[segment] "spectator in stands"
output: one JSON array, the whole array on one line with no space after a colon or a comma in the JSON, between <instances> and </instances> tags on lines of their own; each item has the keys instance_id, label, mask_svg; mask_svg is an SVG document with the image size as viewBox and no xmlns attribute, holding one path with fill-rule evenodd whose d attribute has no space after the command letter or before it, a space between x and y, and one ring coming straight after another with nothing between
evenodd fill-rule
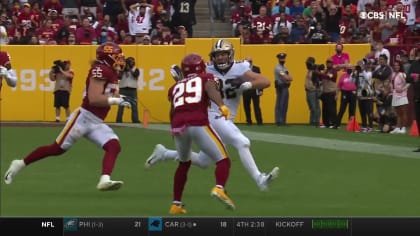
<instances>
[{"instance_id":1,"label":"spectator in stands","mask_svg":"<svg viewBox=\"0 0 420 236\"><path fill-rule=\"evenodd\" d=\"M67 44L70 45L76 45L76 35L72 32L68 35L67 40Z\"/></svg>"},{"instance_id":2,"label":"spectator in stands","mask_svg":"<svg viewBox=\"0 0 420 236\"><path fill-rule=\"evenodd\" d=\"M343 52L344 47L343 44L339 43L337 43L335 48L336 54L332 55L333 67L338 70L343 70L347 69L350 65L350 57L348 53Z\"/></svg>"},{"instance_id":3,"label":"spectator in stands","mask_svg":"<svg viewBox=\"0 0 420 236\"><path fill-rule=\"evenodd\" d=\"M329 39L329 35L326 31L322 29L322 25L320 22L316 22L318 23L315 23L315 26L311 26L309 31L306 37L308 42L308 43L315 44L323 44L327 43L328 39Z\"/></svg>"},{"instance_id":4,"label":"spectator in stands","mask_svg":"<svg viewBox=\"0 0 420 236\"><path fill-rule=\"evenodd\" d=\"M142 44L145 45L151 45L151 37L149 35L145 35L143 38Z\"/></svg>"},{"instance_id":5,"label":"spectator in stands","mask_svg":"<svg viewBox=\"0 0 420 236\"><path fill-rule=\"evenodd\" d=\"M82 24L81 27L77 28L76 33L76 40L78 44L82 45L86 45L97 44L97 36L95 31L91 25L89 20L85 15L82 20Z\"/></svg>"},{"instance_id":6,"label":"spectator in stands","mask_svg":"<svg viewBox=\"0 0 420 236\"><path fill-rule=\"evenodd\" d=\"M53 10L57 11L58 15L62 15L63 6L62 5L59 0L44 0L44 4L43 11L44 9L44 14L47 15Z\"/></svg>"},{"instance_id":7,"label":"spectator in stands","mask_svg":"<svg viewBox=\"0 0 420 236\"><path fill-rule=\"evenodd\" d=\"M287 27L290 33L292 29L292 23L288 21L287 17L285 12L281 12L277 14L272 16L273 22L272 32L274 36L280 33L280 29L284 27Z\"/></svg>"},{"instance_id":8,"label":"spectator in stands","mask_svg":"<svg viewBox=\"0 0 420 236\"><path fill-rule=\"evenodd\" d=\"M260 10L261 6L266 6L269 10L270 11L266 11L271 13L271 7L268 7L271 5L271 1L269 0L250 0L252 12L252 16L255 17L259 14L260 14Z\"/></svg>"},{"instance_id":9,"label":"spectator in stands","mask_svg":"<svg viewBox=\"0 0 420 236\"><path fill-rule=\"evenodd\" d=\"M286 4L286 0L275 0L275 4L272 8L271 10L271 14L270 15L272 16L281 12L283 12L288 15L290 14L290 10L288 6Z\"/></svg>"},{"instance_id":10,"label":"spectator in stands","mask_svg":"<svg viewBox=\"0 0 420 236\"><path fill-rule=\"evenodd\" d=\"M267 43L271 42L272 36L272 31L271 33L272 27L271 19L267 14L267 7L265 6L261 6L259 11L259 15L254 18L252 22L251 29L252 34L251 37L251 43Z\"/></svg>"},{"instance_id":11,"label":"spectator in stands","mask_svg":"<svg viewBox=\"0 0 420 236\"><path fill-rule=\"evenodd\" d=\"M130 6L130 10L128 14L128 22L130 33L130 35L133 35L139 38L140 42L142 41L142 37L149 34L151 29L152 22L151 22L153 14L153 5L145 3L137 3Z\"/></svg>"},{"instance_id":12,"label":"spectator in stands","mask_svg":"<svg viewBox=\"0 0 420 236\"><path fill-rule=\"evenodd\" d=\"M241 4L238 8L232 12L231 21L232 25L233 35L236 37L240 35L238 27L239 24L246 25L250 26L252 24L252 20L251 9L250 7L243 4Z\"/></svg>"},{"instance_id":13,"label":"spectator in stands","mask_svg":"<svg viewBox=\"0 0 420 236\"><path fill-rule=\"evenodd\" d=\"M291 44L293 43L290 36L290 32L288 28L286 27L282 27L281 29L280 27L280 32L276 35L274 37L272 43L275 44Z\"/></svg>"},{"instance_id":14,"label":"spectator in stands","mask_svg":"<svg viewBox=\"0 0 420 236\"><path fill-rule=\"evenodd\" d=\"M311 24L315 22L323 22L323 18L324 18L323 14L324 14L323 10L319 4L318 0L313 0L309 3L311 4L305 8L302 15L303 15L304 20L309 24Z\"/></svg>"},{"instance_id":15,"label":"spectator in stands","mask_svg":"<svg viewBox=\"0 0 420 236\"><path fill-rule=\"evenodd\" d=\"M173 35L173 44L180 45L186 44L185 43L185 41L188 36L188 33L185 28L186 27L180 26L176 28L178 29L177 30Z\"/></svg>"},{"instance_id":16,"label":"spectator in stands","mask_svg":"<svg viewBox=\"0 0 420 236\"><path fill-rule=\"evenodd\" d=\"M211 2L213 13L213 19L216 20L220 20L223 22L227 21L226 20L225 18L226 0L211 0Z\"/></svg>"},{"instance_id":17,"label":"spectator in stands","mask_svg":"<svg viewBox=\"0 0 420 236\"><path fill-rule=\"evenodd\" d=\"M45 20L44 21L44 25L40 28L37 30L36 35L38 37L40 45L45 44L46 44L49 39L51 39L55 40L55 36L56 37L54 29L52 27L52 21L51 19L47 19Z\"/></svg>"},{"instance_id":18,"label":"spectator in stands","mask_svg":"<svg viewBox=\"0 0 420 236\"><path fill-rule=\"evenodd\" d=\"M373 6L373 5L375 1L376 0L358 0L357 3L357 12L359 13L363 11L367 11L366 10L365 6L368 4L371 6Z\"/></svg>"},{"instance_id":19,"label":"spectator in stands","mask_svg":"<svg viewBox=\"0 0 420 236\"><path fill-rule=\"evenodd\" d=\"M78 0L80 3L80 15L83 16L85 11L84 10L85 8L89 8L89 12L91 12L94 16L96 19L96 15L98 11L98 7L99 7L102 5L101 0Z\"/></svg>"},{"instance_id":20,"label":"spectator in stands","mask_svg":"<svg viewBox=\"0 0 420 236\"><path fill-rule=\"evenodd\" d=\"M64 21L62 17L60 16L56 10L51 10L49 13L47 18L49 18L53 21L51 23L52 29L56 32L64 25Z\"/></svg>"},{"instance_id":21,"label":"spectator in stands","mask_svg":"<svg viewBox=\"0 0 420 236\"><path fill-rule=\"evenodd\" d=\"M30 39L28 43L26 44L33 45L39 45L39 41L36 35L33 35Z\"/></svg>"},{"instance_id":22,"label":"spectator in stands","mask_svg":"<svg viewBox=\"0 0 420 236\"><path fill-rule=\"evenodd\" d=\"M377 41L375 45L375 52L374 57L377 61L379 58L379 56L383 54L386 55L387 61L388 66L390 62L390 57L391 57L390 53L388 49L384 48L384 43L381 41Z\"/></svg>"},{"instance_id":23,"label":"spectator in stands","mask_svg":"<svg viewBox=\"0 0 420 236\"><path fill-rule=\"evenodd\" d=\"M173 0L172 4L174 11L173 15L172 16L172 26L176 28L176 27L181 25L185 27L188 33L189 38L193 37L193 28L192 26L196 24L196 20L195 9L196 0Z\"/></svg>"},{"instance_id":24,"label":"spectator in stands","mask_svg":"<svg viewBox=\"0 0 420 236\"><path fill-rule=\"evenodd\" d=\"M294 19L297 15L302 15L305 8L304 7L301 0L293 0L293 5L289 8L290 14Z\"/></svg>"},{"instance_id":25,"label":"spectator in stands","mask_svg":"<svg viewBox=\"0 0 420 236\"><path fill-rule=\"evenodd\" d=\"M117 17L119 14L123 14L123 9L122 5L123 5L121 0L104 0L104 3L102 11L103 11L103 15L108 15L110 16L111 24L113 25L117 23Z\"/></svg>"},{"instance_id":26,"label":"spectator in stands","mask_svg":"<svg viewBox=\"0 0 420 236\"><path fill-rule=\"evenodd\" d=\"M296 18L296 27L293 27L291 32L290 35L290 36L292 43L305 43L306 40L307 28L305 20L300 16L298 15Z\"/></svg>"},{"instance_id":27,"label":"spectator in stands","mask_svg":"<svg viewBox=\"0 0 420 236\"><path fill-rule=\"evenodd\" d=\"M79 10L77 1L71 0L60 0L62 4L63 7L62 12L63 16L79 16Z\"/></svg>"},{"instance_id":28,"label":"spectator in stands","mask_svg":"<svg viewBox=\"0 0 420 236\"><path fill-rule=\"evenodd\" d=\"M337 42L339 38L340 29L339 28L339 23L341 19L342 13L342 0L340 0L338 6L333 3L328 3L324 0L325 7L323 8L325 13L325 20L326 24L325 29L328 33L330 37L330 41L333 42Z\"/></svg>"},{"instance_id":29,"label":"spectator in stands","mask_svg":"<svg viewBox=\"0 0 420 236\"><path fill-rule=\"evenodd\" d=\"M238 25L238 30L240 35L239 36L241 44L251 44L251 31L250 26L246 25L240 25L242 24Z\"/></svg>"},{"instance_id":30,"label":"spectator in stands","mask_svg":"<svg viewBox=\"0 0 420 236\"><path fill-rule=\"evenodd\" d=\"M31 11L31 7L29 3L25 3L23 7L23 9L17 17L17 23L19 31L22 33L22 36L27 37L27 36L30 37L37 29L38 25L33 24L32 20L33 16Z\"/></svg>"},{"instance_id":31,"label":"spectator in stands","mask_svg":"<svg viewBox=\"0 0 420 236\"><path fill-rule=\"evenodd\" d=\"M72 19L70 15L68 15L64 17L64 23L62 27L58 29L55 39L56 39L57 43L63 45L68 44L67 42L69 34L72 32L74 33L75 31L75 29L70 28L70 26L72 23Z\"/></svg>"}]
</instances>

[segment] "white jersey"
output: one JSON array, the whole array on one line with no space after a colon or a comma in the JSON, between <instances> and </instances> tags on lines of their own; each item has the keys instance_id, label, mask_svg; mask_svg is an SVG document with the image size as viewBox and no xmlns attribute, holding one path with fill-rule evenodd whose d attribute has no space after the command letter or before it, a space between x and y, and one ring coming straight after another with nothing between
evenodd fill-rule
<instances>
[{"instance_id":1,"label":"white jersey","mask_svg":"<svg viewBox=\"0 0 420 236\"><path fill-rule=\"evenodd\" d=\"M129 11L128 16L128 20L129 34L131 35L135 35L140 33L144 34L148 34L151 27L151 8L146 6L146 10L144 16L140 16L140 7L136 7L138 8L133 12Z\"/></svg>"},{"instance_id":2,"label":"white jersey","mask_svg":"<svg viewBox=\"0 0 420 236\"><path fill-rule=\"evenodd\" d=\"M404 8L404 12L407 16L407 20L406 25L414 25L416 20L416 2L412 0L401 0L400 2L403 4Z\"/></svg>"},{"instance_id":3,"label":"white jersey","mask_svg":"<svg viewBox=\"0 0 420 236\"><path fill-rule=\"evenodd\" d=\"M239 61L235 62L226 74L222 74L216 70L213 64L208 64L206 68L206 72L212 74L218 78L222 81L221 87L223 99L224 104L228 107L231 113L231 120L234 120L240 103L242 92L239 88L232 87L230 82L235 79L242 77L246 72L250 70L250 64L247 62ZM215 113L220 113L218 106L215 103L211 102L211 106L208 112Z\"/></svg>"}]
</instances>

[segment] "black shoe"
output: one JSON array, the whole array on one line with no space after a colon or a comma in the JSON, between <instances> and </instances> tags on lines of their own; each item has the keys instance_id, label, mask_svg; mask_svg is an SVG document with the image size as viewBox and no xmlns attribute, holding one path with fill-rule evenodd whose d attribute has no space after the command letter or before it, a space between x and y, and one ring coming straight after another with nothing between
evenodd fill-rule
<instances>
[{"instance_id":1,"label":"black shoe","mask_svg":"<svg viewBox=\"0 0 420 236\"><path fill-rule=\"evenodd\" d=\"M417 149L412 151L415 152L420 152L420 148Z\"/></svg>"}]
</instances>

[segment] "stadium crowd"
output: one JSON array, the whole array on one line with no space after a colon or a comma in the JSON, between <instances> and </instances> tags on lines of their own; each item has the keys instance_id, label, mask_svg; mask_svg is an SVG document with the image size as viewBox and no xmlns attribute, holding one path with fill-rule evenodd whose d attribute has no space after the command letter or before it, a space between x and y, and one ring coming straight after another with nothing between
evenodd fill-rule
<instances>
[{"instance_id":1,"label":"stadium crowd","mask_svg":"<svg viewBox=\"0 0 420 236\"><path fill-rule=\"evenodd\" d=\"M104 42L114 42L120 44L148 44L159 45L184 44L187 37L193 37L193 27L196 23L194 7L197 0L51 0L1 0L0 5L0 44L100 44ZM282 43L365 43L381 41L387 44L410 44L419 40L420 34L419 0L267 0L230 0L230 7L233 36L240 37L243 44ZM405 19L373 19L366 17L360 17L363 12L385 12L394 11L404 12ZM189 11L183 11L184 3L189 3ZM215 16L214 20L226 21L225 17ZM134 30L133 27L142 27Z\"/></svg>"}]
</instances>

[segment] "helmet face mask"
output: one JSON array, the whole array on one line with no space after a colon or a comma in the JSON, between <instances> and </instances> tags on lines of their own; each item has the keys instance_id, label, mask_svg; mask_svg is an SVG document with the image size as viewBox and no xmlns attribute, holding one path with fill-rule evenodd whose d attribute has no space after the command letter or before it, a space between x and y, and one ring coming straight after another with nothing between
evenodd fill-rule
<instances>
[{"instance_id":1,"label":"helmet face mask","mask_svg":"<svg viewBox=\"0 0 420 236\"><path fill-rule=\"evenodd\" d=\"M205 65L204 61L200 55L196 54L188 54L188 55L184 57L181 63L181 67L182 73L184 78L187 77L192 74L196 74L205 73L206 69L206 65Z\"/></svg>"},{"instance_id":2,"label":"helmet face mask","mask_svg":"<svg viewBox=\"0 0 420 236\"><path fill-rule=\"evenodd\" d=\"M228 41L221 39L220 39L213 45L212 50L210 54L211 59L216 68L220 70L225 70L229 69L234 62L234 49L232 44Z\"/></svg>"},{"instance_id":3,"label":"helmet face mask","mask_svg":"<svg viewBox=\"0 0 420 236\"><path fill-rule=\"evenodd\" d=\"M97 48L96 55L96 59L106 64L111 67L116 71L120 71L124 70L126 64L124 54L123 56L122 50L117 44L109 42L108 42L101 45Z\"/></svg>"}]
</instances>

